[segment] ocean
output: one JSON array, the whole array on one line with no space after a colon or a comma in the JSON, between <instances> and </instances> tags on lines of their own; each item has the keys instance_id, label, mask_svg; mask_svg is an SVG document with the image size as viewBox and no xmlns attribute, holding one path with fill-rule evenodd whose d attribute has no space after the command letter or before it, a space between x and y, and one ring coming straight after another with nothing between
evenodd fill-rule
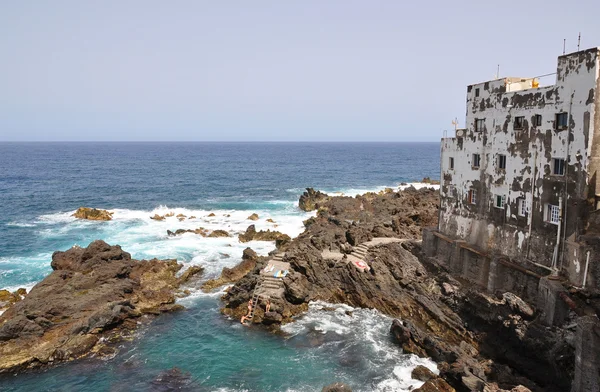
<instances>
[{"instance_id":1,"label":"ocean","mask_svg":"<svg viewBox=\"0 0 600 392\"><path fill-rule=\"evenodd\" d=\"M424 177L439 178L439 143L0 143L0 289L30 288L50 273L51 253L77 245L86 246L96 238L120 245L136 259L175 258L186 265L203 265L206 279L218 276L222 268L237 265L247 245L263 256L275 248L273 242L238 243L237 238L205 238L191 233L175 237L167 236L166 230L205 228L242 232L252 223L259 229L276 229L294 237L303 231L302 221L313 215L298 209L298 198L307 186L330 193L353 195L419 181ZM421 383L410 379L410 371L419 363L435 369L433 362L402 353L389 339L390 318L376 311L312 302L309 312L284 327L281 334L272 334L256 327L247 328L219 313L221 291L205 294L197 290L180 302L187 310L161 316L148 325L144 324L132 341L123 342L117 355L108 359L86 359L43 370L0 376L0 391L163 391L174 386L160 381L162 373L178 367L182 389L192 391L317 391L336 380L347 384L355 391L407 391ZM70 215L81 205L115 211L111 222L78 221ZM163 215L169 212L197 217L179 222L174 216L161 222L149 219L155 214ZM255 223L246 219L254 212L260 216Z\"/></svg>"}]
</instances>

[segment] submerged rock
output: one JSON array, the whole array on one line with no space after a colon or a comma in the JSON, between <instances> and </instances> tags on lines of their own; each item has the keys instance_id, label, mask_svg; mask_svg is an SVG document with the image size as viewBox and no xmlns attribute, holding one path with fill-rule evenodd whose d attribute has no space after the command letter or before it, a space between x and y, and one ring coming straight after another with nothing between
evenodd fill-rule
<instances>
[{"instance_id":1,"label":"submerged rock","mask_svg":"<svg viewBox=\"0 0 600 392\"><path fill-rule=\"evenodd\" d=\"M80 207L72 216L80 219L93 220L98 220L105 221L112 220L113 213L106 210L91 208L84 207Z\"/></svg>"},{"instance_id":2,"label":"submerged rock","mask_svg":"<svg viewBox=\"0 0 600 392\"><path fill-rule=\"evenodd\" d=\"M183 266L175 260L135 260L118 246L112 246L102 241L94 241L86 248L75 247L65 252L55 252L52 256L52 273L36 285L24 299L16 303L0 316L0 373L73 359L87 355L91 352L103 353L103 347L111 341L129 333L138 326L136 320L145 314L158 314L183 308L174 303L181 286L193 276L201 272L201 267L187 271L179 278L178 273Z\"/></svg>"},{"instance_id":3,"label":"submerged rock","mask_svg":"<svg viewBox=\"0 0 600 392\"><path fill-rule=\"evenodd\" d=\"M337 382L332 384L331 384L324 387L323 388L321 392L352 392L352 389L347 385L343 383Z\"/></svg>"},{"instance_id":4,"label":"submerged rock","mask_svg":"<svg viewBox=\"0 0 600 392\"><path fill-rule=\"evenodd\" d=\"M228 232L224 230L215 230L209 234L208 237L213 238L228 237L230 236Z\"/></svg>"}]
</instances>

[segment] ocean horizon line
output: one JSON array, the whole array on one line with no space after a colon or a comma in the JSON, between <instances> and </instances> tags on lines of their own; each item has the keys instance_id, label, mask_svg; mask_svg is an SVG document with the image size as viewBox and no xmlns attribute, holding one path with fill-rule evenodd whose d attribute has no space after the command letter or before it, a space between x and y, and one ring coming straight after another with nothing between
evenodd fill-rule
<instances>
[{"instance_id":1,"label":"ocean horizon line","mask_svg":"<svg viewBox=\"0 0 600 392\"><path fill-rule=\"evenodd\" d=\"M195 144L282 144L391 144L431 144L440 143L440 141L115 141L117 140L109 141L71 141L67 140L49 141L38 140L34 141L4 141L0 140L0 144L85 144L98 144L102 143L109 144L178 144L186 143Z\"/></svg>"}]
</instances>

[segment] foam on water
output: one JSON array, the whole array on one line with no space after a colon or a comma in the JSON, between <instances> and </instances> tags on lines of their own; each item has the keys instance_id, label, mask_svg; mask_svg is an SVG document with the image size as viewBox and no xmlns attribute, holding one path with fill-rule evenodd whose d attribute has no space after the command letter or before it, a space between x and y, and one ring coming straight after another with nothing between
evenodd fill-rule
<instances>
[{"instance_id":1,"label":"foam on water","mask_svg":"<svg viewBox=\"0 0 600 392\"><path fill-rule=\"evenodd\" d=\"M381 391L409 391L424 384L411 378L411 372L419 364L427 367L437 374L438 372L436 364L429 360L420 358L414 355L403 354L401 348L391 341L389 330L392 319L373 309L361 309L342 304L331 304L318 301L310 303L308 312L300 317L293 323L283 326L282 330L288 334L290 339L295 339L299 337L307 337L320 343L320 349L332 351L332 355L338 355L344 358L362 374L368 374L376 382L371 386L372 390Z\"/></svg>"}]
</instances>

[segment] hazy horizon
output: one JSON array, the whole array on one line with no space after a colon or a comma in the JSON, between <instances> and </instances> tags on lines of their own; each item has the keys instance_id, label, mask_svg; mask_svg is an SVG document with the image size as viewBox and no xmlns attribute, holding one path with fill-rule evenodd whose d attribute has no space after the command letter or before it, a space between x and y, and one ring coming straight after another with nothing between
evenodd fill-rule
<instances>
[{"instance_id":1,"label":"hazy horizon","mask_svg":"<svg viewBox=\"0 0 600 392\"><path fill-rule=\"evenodd\" d=\"M443 2L404 4L393 1L319 1L287 2L263 1L250 4L234 4L184 1L172 4L155 1L110 2L59 0L33 3L7 2L0 4L0 49L4 55L0 67L0 141L246 142L439 142L444 130L451 131L454 117L464 126L466 85L492 79L500 63L500 76L536 76L556 72L556 58L562 54L564 37L567 53L577 50L577 34L582 33L581 49L600 46L600 26L589 15L599 14L600 2L580 1L565 7L556 0L502 3ZM554 76L541 79L541 85L554 84Z\"/></svg>"}]
</instances>

